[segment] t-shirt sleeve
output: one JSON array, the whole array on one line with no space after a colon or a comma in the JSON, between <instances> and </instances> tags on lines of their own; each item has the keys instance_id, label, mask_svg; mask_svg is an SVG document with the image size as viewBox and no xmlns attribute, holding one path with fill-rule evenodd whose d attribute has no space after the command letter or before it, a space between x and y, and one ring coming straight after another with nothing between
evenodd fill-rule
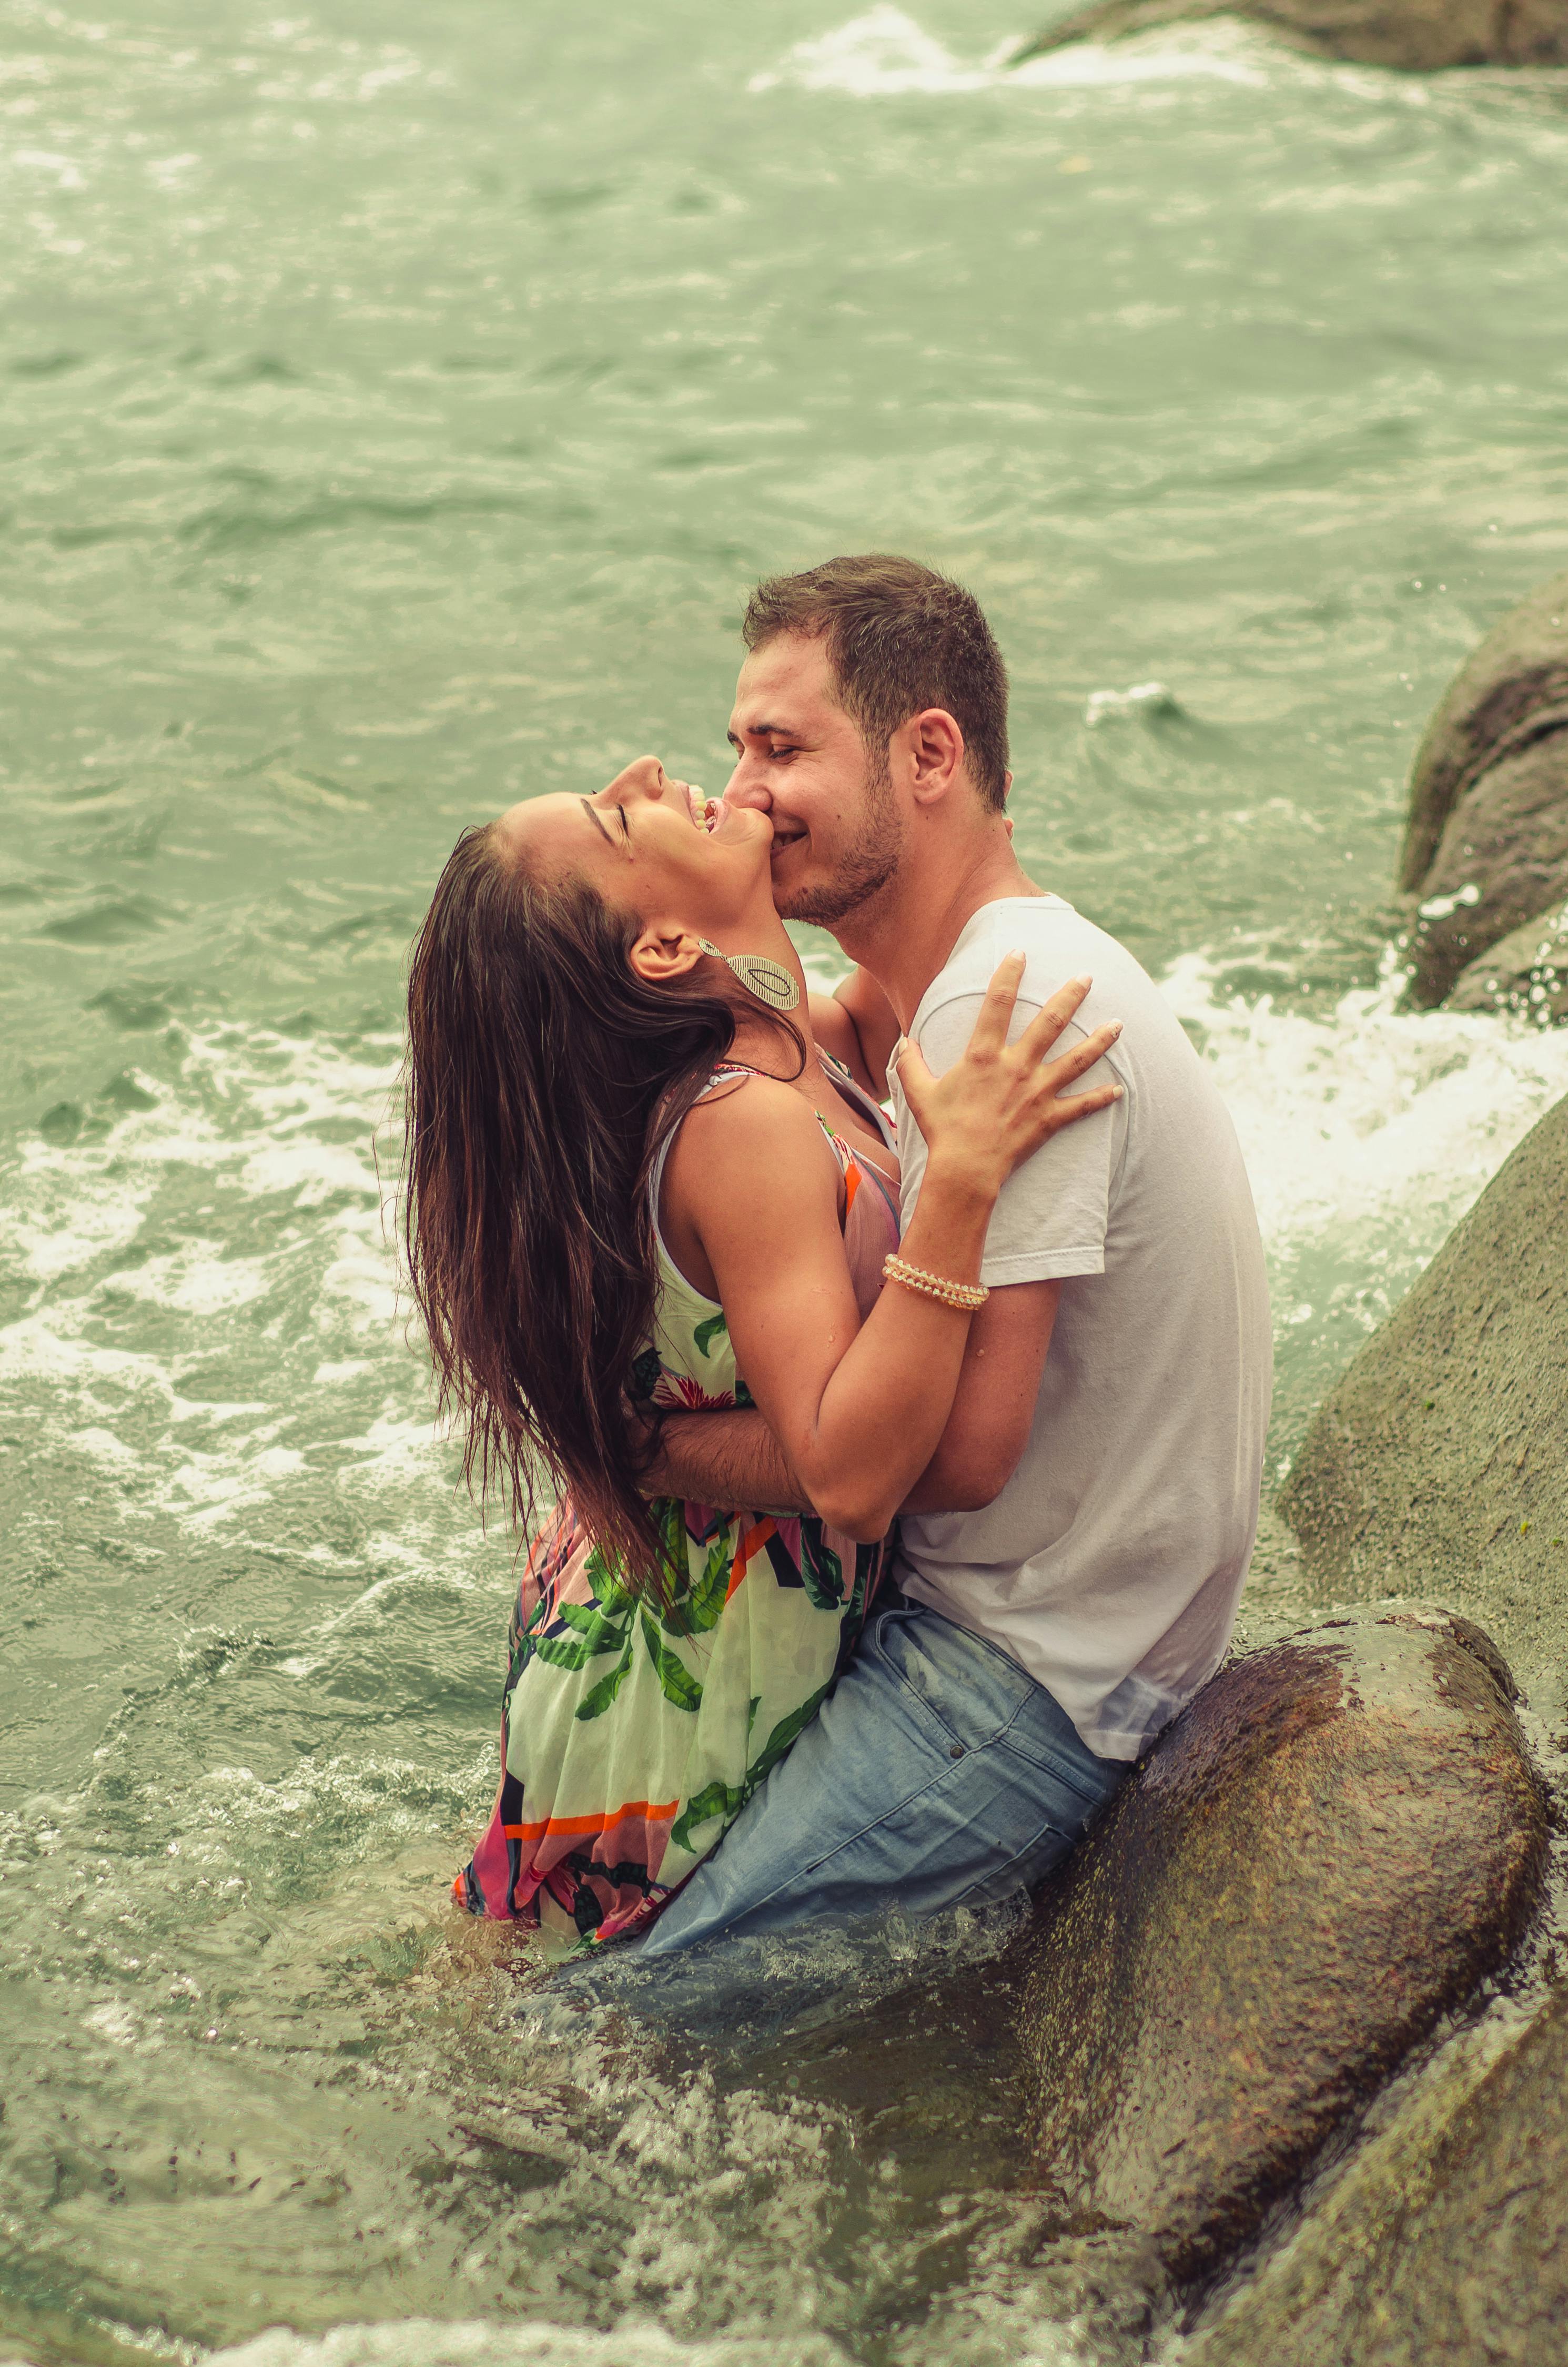
<instances>
[{"instance_id":1,"label":"t-shirt sleeve","mask_svg":"<svg viewBox=\"0 0 1568 2367\"><path fill-rule=\"evenodd\" d=\"M1127 1099L1062 1129L1019 1167L1003 1187L988 1231L981 1278L990 1287L1103 1273L1113 1181L1119 1165L1129 1116ZM918 1030L918 1045L933 1073L940 1074L962 1054L984 999L971 993L953 998L930 1013ZM926 1157L924 1139L900 1095L901 1217L905 1229L913 1215ZM1011 1033L1016 1036L1037 1014L1040 1005L1020 1000ZM1074 1093L1108 1080L1107 1064L1101 1062L1071 1088ZM1087 1031L1070 1022L1058 1042L1061 1050L1084 1038Z\"/></svg>"}]
</instances>

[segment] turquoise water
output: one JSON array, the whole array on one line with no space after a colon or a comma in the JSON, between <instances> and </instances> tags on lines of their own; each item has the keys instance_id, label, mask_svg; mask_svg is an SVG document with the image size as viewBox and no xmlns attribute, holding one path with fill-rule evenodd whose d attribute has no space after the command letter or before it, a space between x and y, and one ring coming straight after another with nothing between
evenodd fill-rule
<instances>
[{"instance_id":1,"label":"turquoise water","mask_svg":"<svg viewBox=\"0 0 1568 2367\"><path fill-rule=\"evenodd\" d=\"M1017 842L1038 875L1129 940L1202 1041L1242 1129L1269 1241L1279 1326L1278 1466L1315 1396L1568 1074L1568 1037L1398 1009L1388 900L1405 769L1424 716L1478 630L1568 554L1561 220L1568 94L1552 75L1415 81L1305 63L1223 26L1005 74L985 61L1029 20L975 6L736 8L316 7L268 20L215 0L85 14L12 1L4 8L4 842L0 848L0 1441L6 1452L0 1950L0 2346L40 2361L187 2356L286 2322L279 2367L333 2326L387 2320L391 2367L447 2356L422 2320L504 2322L470 2357L794 2367L1139 2356L1137 2310L1109 2330L1030 2249L1003 2056L900 2023L733 2061L528 2022L528 1983L449 1920L442 1886L488 1803L509 1555L460 1501L397 1301L386 1234L401 958L458 828L532 788L591 787L643 748L717 788L743 595L756 572L874 545L912 549L962 574L985 599L1014 670Z\"/></svg>"}]
</instances>

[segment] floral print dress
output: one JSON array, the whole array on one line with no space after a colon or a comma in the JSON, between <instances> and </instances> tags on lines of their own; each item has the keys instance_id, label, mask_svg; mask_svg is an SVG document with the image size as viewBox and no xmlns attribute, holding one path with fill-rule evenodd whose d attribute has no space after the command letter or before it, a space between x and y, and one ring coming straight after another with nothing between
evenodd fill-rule
<instances>
[{"instance_id":1,"label":"floral print dress","mask_svg":"<svg viewBox=\"0 0 1568 2367\"><path fill-rule=\"evenodd\" d=\"M502 1777L493 1818L453 1895L472 1914L538 1925L589 1946L641 1931L710 1852L826 1698L852 1648L882 1569L883 1545L858 1545L814 1517L757 1511L733 1512L668 1498L654 1504L678 1574L670 1609L634 1596L566 1498L530 1545L510 1625L510 1662L502 1707ZM749 1405L720 1306L692 1288L658 1236L660 1297L654 1336L633 1369L632 1394L657 1406L684 1410ZM896 1195L884 1178L822 1122L843 1174L843 1236L862 1318L876 1301L884 1258L900 1239ZM892 1148L892 1138L880 1110L835 1062L834 1080ZM703 1090L753 1071L725 1064ZM651 1181L656 1223L663 1161Z\"/></svg>"}]
</instances>

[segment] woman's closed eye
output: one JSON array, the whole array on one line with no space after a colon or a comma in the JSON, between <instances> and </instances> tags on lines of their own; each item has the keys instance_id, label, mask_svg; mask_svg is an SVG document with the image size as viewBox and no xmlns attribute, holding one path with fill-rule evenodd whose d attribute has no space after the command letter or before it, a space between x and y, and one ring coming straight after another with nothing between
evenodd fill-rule
<instances>
[{"instance_id":1,"label":"woman's closed eye","mask_svg":"<svg viewBox=\"0 0 1568 2367\"><path fill-rule=\"evenodd\" d=\"M581 801L585 811L595 825L611 844L621 843L629 847L631 840L630 822L624 807L618 805L609 809L619 822L619 839L607 824L602 811L590 798L585 798Z\"/></svg>"}]
</instances>

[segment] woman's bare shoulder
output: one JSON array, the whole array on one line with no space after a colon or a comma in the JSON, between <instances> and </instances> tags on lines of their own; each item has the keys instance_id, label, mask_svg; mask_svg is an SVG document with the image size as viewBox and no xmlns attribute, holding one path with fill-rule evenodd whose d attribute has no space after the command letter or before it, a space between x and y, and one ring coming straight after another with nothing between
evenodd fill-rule
<instances>
[{"instance_id":1,"label":"woman's bare shoulder","mask_svg":"<svg viewBox=\"0 0 1568 2367\"><path fill-rule=\"evenodd\" d=\"M729 1079L697 1104L684 1121L672 1149L667 1173L679 1196L713 1191L717 1183L724 1190L774 1196L781 1184L812 1176L835 1190L837 1172L826 1148L815 1110L802 1093L780 1080L756 1073Z\"/></svg>"}]
</instances>

